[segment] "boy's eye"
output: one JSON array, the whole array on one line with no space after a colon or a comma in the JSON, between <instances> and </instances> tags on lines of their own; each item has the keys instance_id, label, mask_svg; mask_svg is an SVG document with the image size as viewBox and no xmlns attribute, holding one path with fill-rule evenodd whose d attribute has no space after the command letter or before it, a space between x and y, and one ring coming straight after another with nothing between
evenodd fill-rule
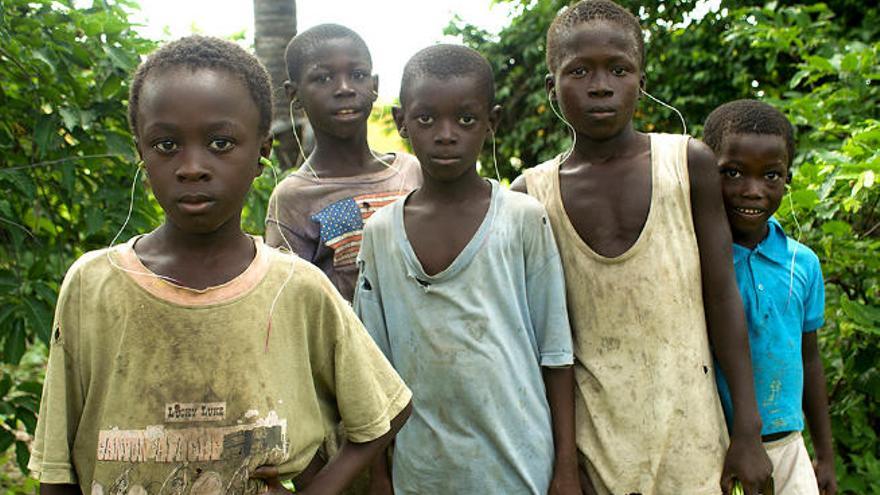
<instances>
[{"instance_id":1,"label":"boy's eye","mask_svg":"<svg viewBox=\"0 0 880 495\"><path fill-rule=\"evenodd\" d=\"M475 123L476 119L474 117L467 115L460 116L458 120L460 124L465 126L469 126Z\"/></svg>"},{"instance_id":2,"label":"boy's eye","mask_svg":"<svg viewBox=\"0 0 880 495\"><path fill-rule=\"evenodd\" d=\"M621 67L613 67L611 73L616 76L621 76L625 75L627 71L625 68Z\"/></svg>"},{"instance_id":3,"label":"boy's eye","mask_svg":"<svg viewBox=\"0 0 880 495\"><path fill-rule=\"evenodd\" d=\"M216 138L211 140L208 146L211 150L216 151L227 151L231 150L234 146L234 144L231 140L223 138Z\"/></svg>"},{"instance_id":4,"label":"boy's eye","mask_svg":"<svg viewBox=\"0 0 880 495\"><path fill-rule=\"evenodd\" d=\"M355 80L362 80L368 77L368 75L365 71L357 70L352 73L352 79Z\"/></svg>"},{"instance_id":5,"label":"boy's eye","mask_svg":"<svg viewBox=\"0 0 880 495\"><path fill-rule=\"evenodd\" d=\"M771 171L766 173L765 176L768 180L772 181L776 181L781 179L783 174L779 174L781 173L775 171Z\"/></svg>"},{"instance_id":6,"label":"boy's eye","mask_svg":"<svg viewBox=\"0 0 880 495\"><path fill-rule=\"evenodd\" d=\"M316 82L321 83L325 83L329 82L333 78L328 74L319 74L314 77Z\"/></svg>"},{"instance_id":7,"label":"boy's eye","mask_svg":"<svg viewBox=\"0 0 880 495\"><path fill-rule=\"evenodd\" d=\"M570 72L573 76L577 77L581 77L585 76L587 72L585 68L581 67L577 67L579 68L576 68Z\"/></svg>"},{"instance_id":8,"label":"boy's eye","mask_svg":"<svg viewBox=\"0 0 880 495\"><path fill-rule=\"evenodd\" d=\"M426 125L432 124L434 120L432 116L426 115L421 115L417 117L416 116L416 120L419 124Z\"/></svg>"},{"instance_id":9,"label":"boy's eye","mask_svg":"<svg viewBox=\"0 0 880 495\"><path fill-rule=\"evenodd\" d=\"M178 145L170 139L164 139L153 144L154 149L161 153L172 153L178 149Z\"/></svg>"},{"instance_id":10,"label":"boy's eye","mask_svg":"<svg viewBox=\"0 0 880 495\"><path fill-rule=\"evenodd\" d=\"M741 175L740 171L733 169L728 169L730 168L726 169L722 169L721 172L724 177L731 178L737 178L741 176Z\"/></svg>"}]
</instances>

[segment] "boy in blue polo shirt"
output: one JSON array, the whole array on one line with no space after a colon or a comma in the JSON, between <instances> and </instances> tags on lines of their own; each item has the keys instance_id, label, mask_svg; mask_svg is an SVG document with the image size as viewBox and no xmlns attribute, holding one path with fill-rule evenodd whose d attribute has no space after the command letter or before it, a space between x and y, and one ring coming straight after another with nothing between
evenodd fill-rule
<instances>
[{"instance_id":1,"label":"boy in blue polo shirt","mask_svg":"<svg viewBox=\"0 0 880 495\"><path fill-rule=\"evenodd\" d=\"M787 236L773 214L778 208L791 175L789 170L794 154L793 129L786 117L770 105L754 100L738 100L720 106L709 115L705 124L704 140L716 153L721 174L724 204L733 235L735 272L747 317L756 396L763 425L762 440L774 467L773 474L777 494L835 494L837 490L834 469L832 442L824 373L819 352L816 332L824 322L824 285L818 257L810 248ZM719 370L717 377L721 399L728 418L732 417L730 394L723 375ZM812 466L801 435L806 417L817 457Z\"/></svg>"}]
</instances>

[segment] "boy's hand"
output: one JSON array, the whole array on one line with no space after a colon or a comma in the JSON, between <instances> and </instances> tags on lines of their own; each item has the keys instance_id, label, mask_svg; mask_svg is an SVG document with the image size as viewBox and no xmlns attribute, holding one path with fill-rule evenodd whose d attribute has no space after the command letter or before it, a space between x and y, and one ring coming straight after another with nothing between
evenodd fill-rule
<instances>
[{"instance_id":1,"label":"boy's hand","mask_svg":"<svg viewBox=\"0 0 880 495\"><path fill-rule=\"evenodd\" d=\"M753 438L744 438L733 434L725 460L721 478L721 487L724 495L731 495L735 478L739 480L743 488L744 495L758 495L760 488L766 485L772 475L772 465L760 440L760 435Z\"/></svg>"},{"instance_id":2,"label":"boy's hand","mask_svg":"<svg viewBox=\"0 0 880 495\"><path fill-rule=\"evenodd\" d=\"M583 495L576 465L573 469L554 469L553 475L547 495Z\"/></svg>"},{"instance_id":3,"label":"boy's hand","mask_svg":"<svg viewBox=\"0 0 880 495\"><path fill-rule=\"evenodd\" d=\"M818 484L820 495L836 495L837 491L837 484L835 471L833 461L814 461L813 466Z\"/></svg>"},{"instance_id":4,"label":"boy's hand","mask_svg":"<svg viewBox=\"0 0 880 495\"><path fill-rule=\"evenodd\" d=\"M265 493L272 495L289 494L293 493L282 486L280 481L277 467L273 466L260 466L251 473L251 478L263 480L267 486L267 491Z\"/></svg>"}]
</instances>

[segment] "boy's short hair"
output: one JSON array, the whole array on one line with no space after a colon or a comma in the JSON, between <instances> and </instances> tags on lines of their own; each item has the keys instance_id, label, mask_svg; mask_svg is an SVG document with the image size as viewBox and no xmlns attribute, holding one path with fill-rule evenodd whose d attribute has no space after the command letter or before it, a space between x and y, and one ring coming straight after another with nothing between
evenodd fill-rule
<instances>
[{"instance_id":1,"label":"boy's short hair","mask_svg":"<svg viewBox=\"0 0 880 495\"><path fill-rule=\"evenodd\" d=\"M367 57L368 62L372 64L370 52L364 40L354 31L344 26L337 24L328 23L315 26L294 36L287 45L285 52L286 67L289 80L295 82L301 81L302 70L308 61L307 57L310 51L322 43L333 39L347 39L362 48Z\"/></svg>"},{"instance_id":2,"label":"boy's short hair","mask_svg":"<svg viewBox=\"0 0 880 495\"><path fill-rule=\"evenodd\" d=\"M611 0L583 0L575 5L565 8L553 20L548 30L546 40L546 62L550 73L554 73L560 60L559 47L562 37L578 25L596 20L606 21L616 24L631 34L636 45L634 48L639 59L639 66L643 68L645 60L645 48L643 34L638 19L629 11Z\"/></svg>"},{"instance_id":3,"label":"boy's short hair","mask_svg":"<svg viewBox=\"0 0 880 495\"><path fill-rule=\"evenodd\" d=\"M490 108L494 102L494 76L492 68L487 59L474 49L462 45L438 44L421 50L414 55L404 67L399 95L401 107L405 107L408 90L415 78L427 76L444 80L456 77L471 76L476 79L484 92Z\"/></svg>"},{"instance_id":4,"label":"boy's short hair","mask_svg":"<svg viewBox=\"0 0 880 495\"><path fill-rule=\"evenodd\" d=\"M794 157L795 148L794 133L793 127L788 119L777 109L771 105L757 100L749 99L742 99L726 103L713 110L705 121L703 140L716 154L720 153L725 137L731 134L755 134L780 136L784 139L787 151L787 165L790 166Z\"/></svg>"},{"instance_id":5,"label":"boy's short hair","mask_svg":"<svg viewBox=\"0 0 880 495\"><path fill-rule=\"evenodd\" d=\"M258 130L262 134L268 133L272 116L272 92L270 78L265 68L256 57L232 42L213 37L195 35L182 38L167 44L151 54L136 70L131 85L129 99L129 123L133 134L137 136L137 117L140 92L147 77L150 73L178 67L185 67L193 70L200 69L222 69L239 78L244 82L259 111L260 117Z\"/></svg>"}]
</instances>

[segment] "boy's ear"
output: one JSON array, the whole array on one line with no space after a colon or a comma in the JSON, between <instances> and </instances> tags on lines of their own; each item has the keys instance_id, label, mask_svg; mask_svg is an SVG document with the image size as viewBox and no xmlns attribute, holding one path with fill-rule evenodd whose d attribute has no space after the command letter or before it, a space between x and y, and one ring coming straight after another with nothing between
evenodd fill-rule
<instances>
[{"instance_id":1,"label":"boy's ear","mask_svg":"<svg viewBox=\"0 0 880 495\"><path fill-rule=\"evenodd\" d=\"M786 185L790 185L792 181L793 177L793 175L791 171L789 169L786 174Z\"/></svg>"},{"instance_id":2,"label":"boy's ear","mask_svg":"<svg viewBox=\"0 0 880 495\"><path fill-rule=\"evenodd\" d=\"M295 82L289 80L285 80L283 84L286 94L290 103L292 103L298 108L302 106L297 98L298 84Z\"/></svg>"},{"instance_id":3,"label":"boy's ear","mask_svg":"<svg viewBox=\"0 0 880 495\"><path fill-rule=\"evenodd\" d=\"M374 74L370 77L372 77L372 98L375 102L378 98L379 81L379 77L378 74Z\"/></svg>"},{"instance_id":4,"label":"boy's ear","mask_svg":"<svg viewBox=\"0 0 880 495\"><path fill-rule=\"evenodd\" d=\"M402 137L408 139L408 133L404 121L404 112L402 108L398 106L392 106L392 115L396 126L397 126L399 134Z\"/></svg>"},{"instance_id":5,"label":"boy's ear","mask_svg":"<svg viewBox=\"0 0 880 495\"><path fill-rule=\"evenodd\" d=\"M502 109L501 105L494 105L490 111L489 116L489 120L490 128L491 132L495 132L500 121L501 113Z\"/></svg>"},{"instance_id":6,"label":"boy's ear","mask_svg":"<svg viewBox=\"0 0 880 495\"><path fill-rule=\"evenodd\" d=\"M552 74L547 74L545 77L545 88L547 92L548 96L552 101L556 101L555 80Z\"/></svg>"},{"instance_id":7,"label":"boy's ear","mask_svg":"<svg viewBox=\"0 0 880 495\"><path fill-rule=\"evenodd\" d=\"M639 86L640 90L643 92L647 91L646 90L646 76L643 72L640 77Z\"/></svg>"}]
</instances>

